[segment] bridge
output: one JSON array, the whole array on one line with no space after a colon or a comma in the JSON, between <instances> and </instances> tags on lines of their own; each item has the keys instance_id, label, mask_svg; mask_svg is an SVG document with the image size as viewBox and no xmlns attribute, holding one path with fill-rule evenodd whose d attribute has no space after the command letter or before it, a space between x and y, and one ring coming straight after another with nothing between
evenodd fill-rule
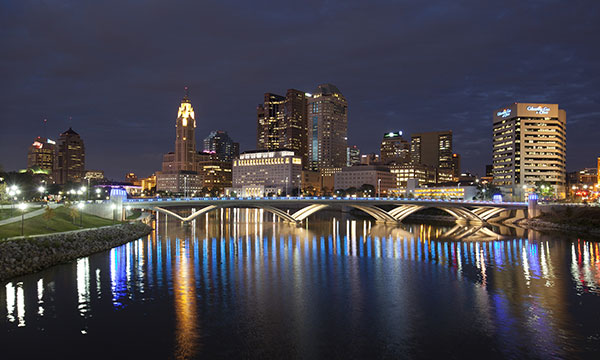
<instances>
[{"instance_id":1,"label":"bridge","mask_svg":"<svg viewBox=\"0 0 600 360\"><path fill-rule=\"evenodd\" d=\"M184 222L188 222L203 214L222 208L258 208L271 213L284 221L292 223L299 223L318 211L329 208L349 207L363 212L374 218L377 222L386 223L397 223L414 213L427 208L435 208L445 211L459 221L470 223L485 223L493 217L503 212L513 210L528 210L528 204L523 202L462 201L458 200L436 200L426 199L347 197L249 197L245 198L231 197L198 197L196 198L160 198L122 199L122 206L131 209L146 209L160 212L174 217ZM184 217L169 209L174 207L184 207L198 209L188 216ZM282 207L287 209L292 208L300 208L294 212L286 211Z\"/></svg>"}]
</instances>

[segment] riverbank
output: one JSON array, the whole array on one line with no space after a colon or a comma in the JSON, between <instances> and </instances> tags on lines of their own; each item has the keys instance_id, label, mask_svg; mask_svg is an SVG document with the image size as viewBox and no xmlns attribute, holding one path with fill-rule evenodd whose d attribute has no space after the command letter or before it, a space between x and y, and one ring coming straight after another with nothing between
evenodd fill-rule
<instances>
[{"instance_id":1,"label":"riverbank","mask_svg":"<svg viewBox=\"0 0 600 360\"><path fill-rule=\"evenodd\" d=\"M600 207L559 206L553 206L545 208L540 216L529 219L522 219L514 223L520 226L529 229L540 231L560 232L578 235L588 235L596 238L600 238Z\"/></svg>"},{"instance_id":2,"label":"riverbank","mask_svg":"<svg viewBox=\"0 0 600 360\"><path fill-rule=\"evenodd\" d=\"M141 222L135 222L92 229L86 229L70 232L9 239L0 241L0 281L17 276L36 272L55 265L67 262L121 245L149 234L153 228Z\"/></svg>"}]
</instances>

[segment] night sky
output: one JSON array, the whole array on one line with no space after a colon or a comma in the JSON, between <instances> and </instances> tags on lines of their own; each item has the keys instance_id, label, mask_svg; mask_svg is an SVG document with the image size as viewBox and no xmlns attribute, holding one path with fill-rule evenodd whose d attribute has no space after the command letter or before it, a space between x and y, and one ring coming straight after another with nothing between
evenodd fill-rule
<instances>
[{"instance_id":1,"label":"night sky","mask_svg":"<svg viewBox=\"0 0 600 360\"><path fill-rule=\"evenodd\" d=\"M185 84L196 112L198 147L211 130L226 130L244 151L256 148L256 107L265 92L284 94L289 87L312 92L317 85L328 82L337 85L349 102L349 145L356 144L364 152L378 152L382 134L393 129L406 133L453 129L455 150L463 157L463 171L484 173L484 165L491 162L492 110L516 101L557 103L567 111L568 171L595 166L595 157L599 155L600 83L600 1L447 1L301 1L289 2L235 1L52 1L0 0L0 163L6 171L25 168L27 148L36 136L44 135L43 118L48 118L47 136L54 139L70 126L84 137L87 169L104 169L108 178L120 181L129 170L144 177L161 168L162 154L174 150L175 120Z\"/></svg>"}]
</instances>

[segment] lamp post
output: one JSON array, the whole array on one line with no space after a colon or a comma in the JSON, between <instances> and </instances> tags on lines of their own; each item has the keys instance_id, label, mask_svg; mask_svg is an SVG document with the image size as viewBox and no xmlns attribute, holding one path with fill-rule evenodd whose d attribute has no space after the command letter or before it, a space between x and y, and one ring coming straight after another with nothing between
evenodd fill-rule
<instances>
[{"instance_id":1,"label":"lamp post","mask_svg":"<svg viewBox=\"0 0 600 360\"><path fill-rule=\"evenodd\" d=\"M37 189L40 194L40 199L42 200L46 189L45 188L44 186L39 186L38 189Z\"/></svg>"},{"instance_id":2,"label":"lamp post","mask_svg":"<svg viewBox=\"0 0 600 360\"><path fill-rule=\"evenodd\" d=\"M83 213L84 203L80 202L77 206L79 210L80 216L80 227L82 227L82 219Z\"/></svg>"},{"instance_id":3,"label":"lamp post","mask_svg":"<svg viewBox=\"0 0 600 360\"><path fill-rule=\"evenodd\" d=\"M378 179L378 184L377 197L380 197L381 188L380 183L381 185L381 178Z\"/></svg>"},{"instance_id":4,"label":"lamp post","mask_svg":"<svg viewBox=\"0 0 600 360\"><path fill-rule=\"evenodd\" d=\"M27 207L27 204L25 203L20 203L19 206L18 206L21 211L21 236L25 235L24 234L24 213Z\"/></svg>"}]
</instances>

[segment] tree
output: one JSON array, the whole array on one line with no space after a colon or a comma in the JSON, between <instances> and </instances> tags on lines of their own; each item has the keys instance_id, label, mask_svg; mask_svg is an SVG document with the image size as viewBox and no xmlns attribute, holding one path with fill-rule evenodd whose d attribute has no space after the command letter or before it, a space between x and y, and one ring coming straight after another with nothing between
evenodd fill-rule
<instances>
[{"instance_id":1,"label":"tree","mask_svg":"<svg viewBox=\"0 0 600 360\"><path fill-rule=\"evenodd\" d=\"M537 181L534 185L534 192L539 196L542 198L550 198L554 197L555 193L554 194L554 189L549 182L545 181Z\"/></svg>"},{"instance_id":2,"label":"tree","mask_svg":"<svg viewBox=\"0 0 600 360\"><path fill-rule=\"evenodd\" d=\"M477 193L475 197L475 200L491 200L493 199L493 195L500 194L501 194L501 192L499 188L490 183L478 183L477 186Z\"/></svg>"},{"instance_id":3,"label":"tree","mask_svg":"<svg viewBox=\"0 0 600 360\"><path fill-rule=\"evenodd\" d=\"M43 214L43 217L46 222L46 227L48 230L49 226L49 223L55 216L56 215L54 209L48 205L47 205Z\"/></svg>"},{"instance_id":4,"label":"tree","mask_svg":"<svg viewBox=\"0 0 600 360\"><path fill-rule=\"evenodd\" d=\"M364 184L359 188L359 192L362 192L363 196L368 197L373 196L375 193L375 188L373 185L369 184Z\"/></svg>"},{"instance_id":5,"label":"tree","mask_svg":"<svg viewBox=\"0 0 600 360\"><path fill-rule=\"evenodd\" d=\"M335 190L334 194L339 197L345 197L346 195L346 193L344 189L339 189Z\"/></svg>"}]
</instances>

